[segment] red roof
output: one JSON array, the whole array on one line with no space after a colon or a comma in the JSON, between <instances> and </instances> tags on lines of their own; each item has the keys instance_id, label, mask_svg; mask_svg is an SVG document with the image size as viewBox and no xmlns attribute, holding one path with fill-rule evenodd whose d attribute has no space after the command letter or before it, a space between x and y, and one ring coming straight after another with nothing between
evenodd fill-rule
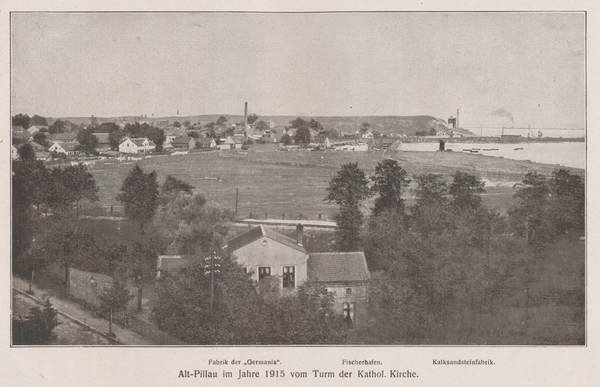
<instances>
[{"instance_id":1,"label":"red roof","mask_svg":"<svg viewBox=\"0 0 600 387\"><path fill-rule=\"evenodd\" d=\"M370 278L365 256L363 252L329 252L325 253L310 253L308 261L308 279L318 282L359 282L368 281Z\"/></svg>"},{"instance_id":2,"label":"red roof","mask_svg":"<svg viewBox=\"0 0 600 387\"><path fill-rule=\"evenodd\" d=\"M227 244L224 248L227 252L232 252L257 240L263 237L266 237L280 243L306 254L306 250L302 246L298 245L297 241L287 236L266 228L261 225L246 232L227 242Z\"/></svg>"}]
</instances>

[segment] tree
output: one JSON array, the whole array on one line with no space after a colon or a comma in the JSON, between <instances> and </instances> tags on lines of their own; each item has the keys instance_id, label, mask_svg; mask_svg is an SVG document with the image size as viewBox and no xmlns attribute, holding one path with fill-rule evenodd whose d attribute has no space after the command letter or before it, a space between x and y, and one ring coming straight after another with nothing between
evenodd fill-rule
<instances>
[{"instance_id":1,"label":"tree","mask_svg":"<svg viewBox=\"0 0 600 387\"><path fill-rule=\"evenodd\" d=\"M28 143L26 143L19 147L17 151L18 154L20 159L26 162L29 162L35 160L35 151L32 146Z\"/></svg>"},{"instance_id":2,"label":"tree","mask_svg":"<svg viewBox=\"0 0 600 387\"><path fill-rule=\"evenodd\" d=\"M185 120L183 123L183 126L187 128L191 125L191 122L189 120Z\"/></svg>"},{"instance_id":3,"label":"tree","mask_svg":"<svg viewBox=\"0 0 600 387\"><path fill-rule=\"evenodd\" d=\"M297 119L290 121L290 127L293 128L298 129L302 127L309 127L309 122L306 121L299 117Z\"/></svg>"},{"instance_id":4,"label":"tree","mask_svg":"<svg viewBox=\"0 0 600 387\"><path fill-rule=\"evenodd\" d=\"M336 236L338 247L343 251L353 251L358 247L360 230L362 225L363 217L360 207L360 202L372 195L372 191L368 188L368 181L363 170L358 167L358 163L349 163L343 165L334 178L329 182L328 193L325 199L330 202L334 201L340 206L340 210L334 217L337 223Z\"/></svg>"},{"instance_id":5,"label":"tree","mask_svg":"<svg viewBox=\"0 0 600 387\"><path fill-rule=\"evenodd\" d=\"M539 248L543 245L554 241L558 234L550 204L551 193L549 185L544 175L537 174L536 172L528 172L521 184L518 184L522 186L514 195L515 199L519 199L519 204L511 208L508 212L511 225L518 234L525 237L526 246L533 245Z\"/></svg>"},{"instance_id":6,"label":"tree","mask_svg":"<svg viewBox=\"0 0 600 387\"><path fill-rule=\"evenodd\" d=\"M86 153L96 153L95 149L98 144L98 138L93 134L95 129L91 128L86 128L88 129L83 129L79 131L77 137L77 141L81 144L80 149Z\"/></svg>"},{"instance_id":7,"label":"tree","mask_svg":"<svg viewBox=\"0 0 600 387\"><path fill-rule=\"evenodd\" d=\"M253 113L247 116L247 123L250 125L252 125L254 122L258 120L259 116L257 114Z\"/></svg>"},{"instance_id":8,"label":"tree","mask_svg":"<svg viewBox=\"0 0 600 387\"><path fill-rule=\"evenodd\" d=\"M365 134L369 131L371 125L367 122L363 122L361 125L360 129L360 133L364 135Z\"/></svg>"},{"instance_id":9,"label":"tree","mask_svg":"<svg viewBox=\"0 0 600 387\"><path fill-rule=\"evenodd\" d=\"M68 126L67 122L61 120L57 120L51 124L48 128L50 134L56 134L65 132L68 127Z\"/></svg>"},{"instance_id":10,"label":"tree","mask_svg":"<svg viewBox=\"0 0 600 387\"><path fill-rule=\"evenodd\" d=\"M269 123L268 125L265 121L261 120L262 121L258 121L256 125L256 128L261 131L264 131L269 129Z\"/></svg>"},{"instance_id":11,"label":"tree","mask_svg":"<svg viewBox=\"0 0 600 387\"><path fill-rule=\"evenodd\" d=\"M68 166L63 169L62 178L67 188L68 195L67 200L70 203L76 203L76 217L78 217L79 211L79 202L84 199L85 199L91 202L99 201L98 194L99 188L96 183L93 174L88 171L87 167L82 164L79 164L75 166Z\"/></svg>"},{"instance_id":12,"label":"tree","mask_svg":"<svg viewBox=\"0 0 600 387\"><path fill-rule=\"evenodd\" d=\"M283 135L281 139L281 143L282 143L286 146L291 144L292 142L292 140L290 136L287 133Z\"/></svg>"},{"instance_id":13,"label":"tree","mask_svg":"<svg viewBox=\"0 0 600 387\"><path fill-rule=\"evenodd\" d=\"M163 149L163 145L166 140L166 137L163 130L145 123L141 124L138 121L133 124L129 124L125 125L124 130L125 134L129 134L130 137L135 138L147 138L154 142L156 146L156 151L160 153Z\"/></svg>"},{"instance_id":14,"label":"tree","mask_svg":"<svg viewBox=\"0 0 600 387\"><path fill-rule=\"evenodd\" d=\"M37 143L47 148L49 148L51 145L47 138L46 134L43 132L37 132L33 134L33 140Z\"/></svg>"},{"instance_id":15,"label":"tree","mask_svg":"<svg viewBox=\"0 0 600 387\"><path fill-rule=\"evenodd\" d=\"M190 131L187 133L189 137L198 138L200 137L199 133L195 131Z\"/></svg>"},{"instance_id":16,"label":"tree","mask_svg":"<svg viewBox=\"0 0 600 387\"><path fill-rule=\"evenodd\" d=\"M403 191L408 187L411 179L407 179L407 172L399 166L396 160L387 159L380 163L376 166L375 175L370 179L374 181L372 188L373 192L380 195L376 198L372 212L373 216L377 216L387 209L394 209L400 214L404 214L404 201L401 196Z\"/></svg>"},{"instance_id":17,"label":"tree","mask_svg":"<svg viewBox=\"0 0 600 387\"><path fill-rule=\"evenodd\" d=\"M41 308L38 306L33 307L25 318L19 317L13 317L13 322L12 327L13 331L12 336L13 345L50 345L56 342L57 336L53 329L60 324L58 320L58 313L53 307L48 297L45 297Z\"/></svg>"},{"instance_id":18,"label":"tree","mask_svg":"<svg viewBox=\"0 0 600 387\"><path fill-rule=\"evenodd\" d=\"M121 311L126 309L133 296L124 281L117 277L112 283L103 290L99 297L100 301L100 310L105 313L108 313L109 317L109 335L113 336L112 327L112 317L115 312Z\"/></svg>"},{"instance_id":19,"label":"tree","mask_svg":"<svg viewBox=\"0 0 600 387\"><path fill-rule=\"evenodd\" d=\"M212 251L217 251L224 242L230 228L230 223L233 219L233 213L224 209L217 202L207 202L203 195L196 192L192 195L181 192L175 198L165 204L160 208L155 222L157 227L165 240L176 248L179 254L193 255L198 254L207 254Z\"/></svg>"},{"instance_id":20,"label":"tree","mask_svg":"<svg viewBox=\"0 0 600 387\"><path fill-rule=\"evenodd\" d=\"M303 126L299 128L298 127L295 138L296 143L301 143L305 145L309 144L311 140L311 135L310 130L307 126Z\"/></svg>"},{"instance_id":21,"label":"tree","mask_svg":"<svg viewBox=\"0 0 600 387\"><path fill-rule=\"evenodd\" d=\"M154 216L159 204L158 195L158 183L155 171L148 173L144 173L137 163L125 179L120 190L122 192L117 195L117 200L121 201L125 207L125 213L128 218L140 224L140 230L143 235L144 232L144 224L150 222Z\"/></svg>"},{"instance_id":22,"label":"tree","mask_svg":"<svg viewBox=\"0 0 600 387\"><path fill-rule=\"evenodd\" d=\"M18 114L12 117L12 126L20 126L24 128L25 129L27 129L32 126L32 121L30 117L26 114Z\"/></svg>"},{"instance_id":23,"label":"tree","mask_svg":"<svg viewBox=\"0 0 600 387\"><path fill-rule=\"evenodd\" d=\"M563 233L570 228L583 229L585 226L585 186L581 176L573 174L564 169L554 170L549 183L552 194L551 201L552 213L559 233Z\"/></svg>"},{"instance_id":24,"label":"tree","mask_svg":"<svg viewBox=\"0 0 600 387\"><path fill-rule=\"evenodd\" d=\"M36 126L48 126L47 119L38 115L34 115L31 120L32 120L32 124Z\"/></svg>"},{"instance_id":25,"label":"tree","mask_svg":"<svg viewBox=\"0 0 600 387\"><path fill-rule=\"evenodd\" d=\"M308 127L318 132L322 131L323 129L323 127L321 123L313 119L310 119L312 120L308 123Z\"/></svg>"},{"instance_id":26,"label":"tree","mask_svg":"<svg viewBox=\"0 0 600 387\"><path fill-rule=\"evenodd\" d=\"M175 126L173 127L179 128L181 127L181 123L179 121L175 121L173 125Z\"/></svg>"},{"instance_id":27,"label":"tree","mask_svg":"<svg viewBox=\"0 0 600 387\"><path fill-rule=\"evenodd\" d=\"M480 194L485 192L484 187L485 183L475 176L457 170L453 176L453 181L449 189L449 194L453 196L453 205L459 209L476 209L481 207L482 200Z\"/></svg>"},{"instance_id":28,"label":"tree","mask_svg":"<svg viewBox=\"0 0 600 387\"><path fill-rule=\"evenodd\" d=\"M414 179L417 183L417 188L411 191L416 197L416 203L411 209L411 222L416 230L426 237L432 233L440 235L452 228L452 215L448 209L446 196L448 191L446 182L442 180L442 176L434 174L423 174L419 175L415 175Z\"/></svg>"},{"instance_id":29,"label":"tree","mask_svg":"<svg viewBox=\"0 0 600 387\"><path fill-rule=\"evenodd\" d=\"M170 175L168 175L164 183L160 187L161 203L165 204L169 201L174 199L180 192L184 192L191 195L194 187L186 182L178 179Z\"/></svg>"},{"instance_id":30,"label":"tree","mask_svg":"<svg viewBox=\"0 0 600 387\"><path fill-rule=\"evenodd\" d=\"M225 116L221 116L217 119L216 124L218 126L222 126L227 122L227 118Z\"/></svg>"},{"instance_id":31,"label":"tree","mask_svg":"<svg viewBox=\"0 0 600 387\"><path fill-rule=\"evenodd\" d=\"M272 293L265 294L256 292L256 285L237 263L229 257L225 256L220 261L220 271L214 285L214 309L210 313L210 275L206 274L203 265L197 265L173 274L168 273L159 280L157 287L158 300L153 310L152 321L162 330L190 344L203 345L238 345L343 344L346 340L347 328L341 317L332 310L333 298L324 288L311 284L304 284L299 287L297 295L282 296Z\"/></svg>"}]
</instances>

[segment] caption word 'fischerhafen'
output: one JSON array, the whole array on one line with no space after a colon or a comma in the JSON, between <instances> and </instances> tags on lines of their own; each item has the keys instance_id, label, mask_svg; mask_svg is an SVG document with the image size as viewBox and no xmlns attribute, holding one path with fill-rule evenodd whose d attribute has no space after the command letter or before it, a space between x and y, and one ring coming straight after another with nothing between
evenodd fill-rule
<instances>
[{"instance_id":1,"label":"caption word 'fischerhafen'","mask_svg":"<svg viewBox=\"0 0 600 387\"><path fill-rule=\"evenodd\" d=\"M418 378L417 372L406 370L392 369L384 370L380 369L376 370L350 370L332 371L317 369L313 369L309 371L301 371L281 369L253 370L247 369L238 369L234 371L222 370L216 371L203 369L203 370L196 369L194 370L179 370L178 378L234 378L239 379L262 378L389 378ZM235 360L211 360L207 361L210 366L255 366L259 365L274 366L281 366L280 360L254 360L250 359L245 361ZM341 364L346 366L353 365L357 366L364 365L382 365L382 362L377 360L353 360L343 359Z\"/></svg>"}]
</instances>

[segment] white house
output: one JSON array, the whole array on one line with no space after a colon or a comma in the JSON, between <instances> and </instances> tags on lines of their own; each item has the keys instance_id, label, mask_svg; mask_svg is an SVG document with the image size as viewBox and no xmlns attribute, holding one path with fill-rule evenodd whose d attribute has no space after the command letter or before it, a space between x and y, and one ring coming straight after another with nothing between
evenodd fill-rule
<instances>
[{"instance_id":1,"label":"white house","mask_svg":"<svg viewBox=\"0 0 600 387\"><path fill-rule=\"evenodd\" d=\"M225 150L236 149L236 143L232 138L231 136L227 136L226 138L221 140L219 144L218 143L217 148L221 150Z\"/></svg>"},{"instance_id":2,"label":"white house","mask_svg":"<svg viewBox=\"0 0 600 387\"><path fill-rule=\"evenodd\" d=\"M145 154L153 151L156 149L156 145L152 141L147 138L135 138L133 139L129 138L125 138L119 145L119 150L121 153L140 154Z\"/></svg>"},{"instance_id":3,"label":"white house","mask_svg":"<svg viewBox=\"0 0 600 387\"><path fill-rule=\"evenodd\" d=\"M77 155L81 152L76 148L81 145L76 141L74 142L62 143L58 142L54 142L50 148L49 149L50 152L55 152L64 154L68 156L72 156Z\"/></svg>"}]
</instances>

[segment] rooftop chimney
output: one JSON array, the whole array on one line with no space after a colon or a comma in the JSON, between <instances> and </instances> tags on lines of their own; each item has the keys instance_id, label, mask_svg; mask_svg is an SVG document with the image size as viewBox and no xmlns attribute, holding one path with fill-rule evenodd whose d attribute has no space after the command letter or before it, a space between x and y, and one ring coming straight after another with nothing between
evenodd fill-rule
<instances>
[{"instance_id":1,"label":"rooftop chimney","mask_svg":"<svg viewBox=\"0 0 600 387\"><path fill-rule=\"evenodd\" d=\"M297 233L297 242L299 246L303 246L303 226L302 224L298 224L296 229Z\"/></svg>"}]
</instances>

